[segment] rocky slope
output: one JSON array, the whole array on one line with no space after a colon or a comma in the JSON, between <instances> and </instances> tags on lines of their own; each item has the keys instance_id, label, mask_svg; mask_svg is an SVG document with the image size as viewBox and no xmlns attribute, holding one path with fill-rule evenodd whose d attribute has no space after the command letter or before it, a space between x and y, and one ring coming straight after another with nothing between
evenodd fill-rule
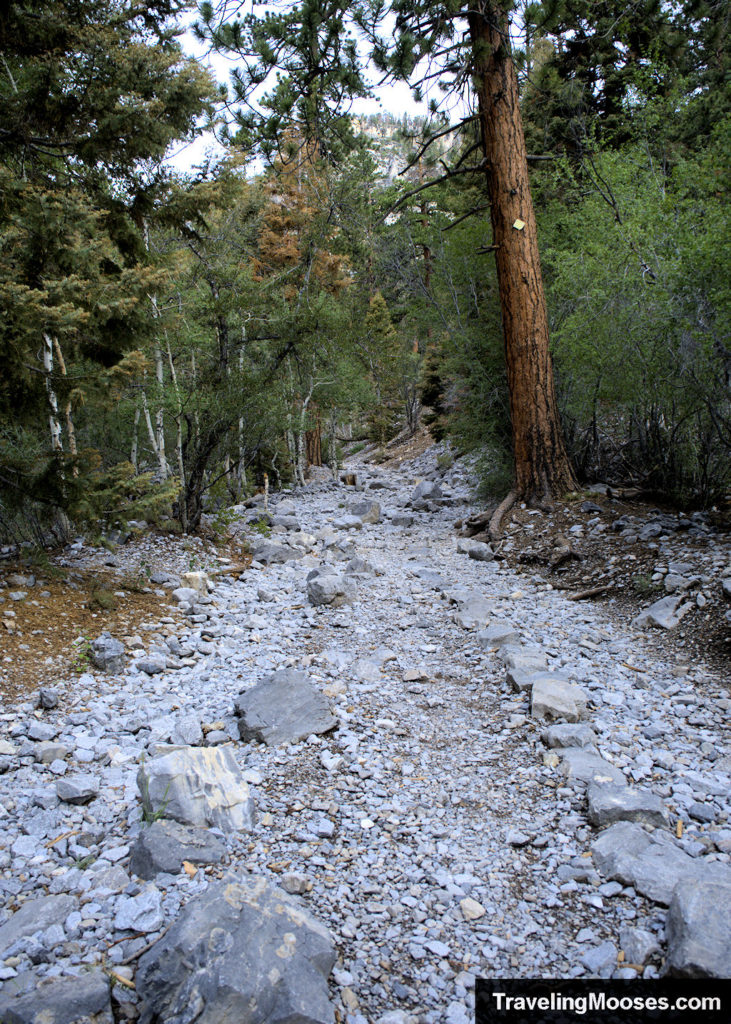
<instances>
[{"instance_id":1,"label":"rocky slope","mask_svg":"<svg viewBox=\"0 0 731 1024\"><path fill-rule=\"evenodd\" d=\"M249 569L220 561L218 574L184 576L185 561L153 565L160 606L133 643L102 640L89 655L101 666L5 704L0 720L0 892L0 1016L25 1021L43 1005L56 1023L94 1014L94 1020L220 1021L223 1003L259 999L259 1021L280 1020L297 1005L313 1022L455 1024L470 1021L475 976L630 977L677 973L731 976L731 862L729 715L731 696L724 673L696 658L689 665L646 640L653 632L588 601L568 601L548 577L519 575L484 543L455 535L453 521L473 515L464 467L437 474L433 449L393 469L353 464L358 489L321 483L240 514L266 525L244 529L255 557ZM81 550L81 567L91 569L108 554Z\"/></svg>"}]
</instances>

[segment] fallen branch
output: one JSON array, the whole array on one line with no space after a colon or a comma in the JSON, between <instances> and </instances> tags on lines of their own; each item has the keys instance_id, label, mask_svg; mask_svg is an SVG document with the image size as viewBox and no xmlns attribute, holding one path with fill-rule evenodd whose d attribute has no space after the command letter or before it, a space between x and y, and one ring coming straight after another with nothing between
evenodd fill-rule
<instances>
[{"instance_id":1,"label":"fallen branch","mask_svg":"<svg viewBox=\"0 0 731 1024\"><path fill-rule=\"evenodd\" d=\"M567 599L571 601L576 601L597 596L606 592L610 589L610 584L605 584L567 595Z\"/></svg>"},{"instance_id":2,"label":"fallen branch","mask_svg":"<svg viewBox=\"0 0 731 1024\"><path fill-rule=\"evenodd\" d=\"M140 958L145 953L153 947L169 930L172 926L172 921L168 926L164 928L160 935L141 949L121 962L121 966L126 966Z\"/></svg>"}]
</instances>

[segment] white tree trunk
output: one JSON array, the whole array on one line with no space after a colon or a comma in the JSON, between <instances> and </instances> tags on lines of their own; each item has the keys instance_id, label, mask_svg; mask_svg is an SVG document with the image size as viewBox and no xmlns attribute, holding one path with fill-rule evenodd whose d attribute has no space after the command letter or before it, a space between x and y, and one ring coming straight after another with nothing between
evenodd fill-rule
<instances>
[{"instance_id":1,"label":"white tree trunk","mask_svg":"<svg viewBox=\"0 0 731 1024\"><path fill-rule=\"evenodd\" d=\"M45 384L49 406L49 420L51 447L53 451L59 453L63 452L61 425L59 417L58 399L52 384L53 362L53 341L49 334L44 331L43 336L43 360L45 375Z\"/></svg>"},{"instance_id":2,"label":"white tree trunk","mask_svg":"<svg viewBox=\"0 0 731 1024\"><path fill-rule=\"evenodd\" d=\"M140 405L138 404L135 410L135 414L133 428L133 432L130 456L130 460L135 474L138 474L138 429L141 413Z\"/></svg>"}]
</instances>

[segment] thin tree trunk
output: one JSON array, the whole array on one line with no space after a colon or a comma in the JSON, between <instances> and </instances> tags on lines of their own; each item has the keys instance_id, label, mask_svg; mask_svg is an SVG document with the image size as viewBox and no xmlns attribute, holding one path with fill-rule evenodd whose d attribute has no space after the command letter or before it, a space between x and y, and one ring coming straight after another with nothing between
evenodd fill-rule
<instances>
[{"instance_id":1,"label":"thin tree trunk","mask_svg":"<svg viewBox=\"0 0 731 1024\"><path fill-rule=\"evenodd\" d=\"M135 414L133 428L133 435L130 456L130 460L135 474L138 474L138 429L141 413L140 405L138 404L135 410Z\"/></svg>"},{"instance_id":2,"label":"thin tree trunk","mask_svg":"<svg viewBox=\"0 0 731 1024\"><path fill-rule=\"evenodd\" d=\"M72 417L72 408L71 399L67 398L64 407L64 415L65 419L70 453L76 461L78 453L75 430ZM67 370L58 339L54 336L53 341L54 349L61 373L65 378L67 375ZM79 474L78 466L75 460L72 466L72 475L77 478Z\"/></svg>"},{"instance_id":3,"label":"thin tree trunk","mask_svg":"<svg viewBox=\"0 0 731 1024\"><path fill-rule=\"evenodd\" d=\"M63 453L63 447L57 395L53 387L52 377L53 369L53 341L49 334L44 331L43 336L43 360L45 375L45 384L49 407L49 421L51 448L54 453Z\"/></svg>"},{"instance_id":4,"label":"thin tree trunk","mask_svg":"<svg viewBox=\"0 0 731 1024\"><path fill-rule=\"evenodd\" d=\"M487 0L480 0L468 14L490 202L503 325L512 429L517 494L524 499L543 499L576 489L576 480L566 452L555 395L553 372L549 349L549 332L519 100L518 81L510 49L505 10Z\"/></svg>"}]
</instances>

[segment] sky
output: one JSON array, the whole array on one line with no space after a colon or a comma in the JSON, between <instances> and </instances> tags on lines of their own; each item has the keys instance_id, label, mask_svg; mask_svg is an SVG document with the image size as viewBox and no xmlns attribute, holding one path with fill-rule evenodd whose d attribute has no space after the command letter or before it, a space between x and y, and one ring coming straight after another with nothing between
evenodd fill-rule
<instances>
[{"instance_id":1,"label":"sky","mask_svg":"<svg viewBox=\"0 0 731 1024\"><path fill-rule=\"evenodd\" d=\"M375 88L373 99L358 99L353 102L352 111L354 115L365 115L375 113L390 113L400 117L405 113L411 116L427 114L427 102L414 102L411 88L402 82ZM191 143L176 145L167 162L177 170L185 172L202 163L209 153L218 158L225 152L209 132ZM206 52L206 48L195 37L192 31L188 31L179 39L186 55L191 56L209 68L217 82L227 83L234 64L231 59L215 54ZM190 17L191 24L197 19L195 12Z\"/></svg>"}]
</instances>

